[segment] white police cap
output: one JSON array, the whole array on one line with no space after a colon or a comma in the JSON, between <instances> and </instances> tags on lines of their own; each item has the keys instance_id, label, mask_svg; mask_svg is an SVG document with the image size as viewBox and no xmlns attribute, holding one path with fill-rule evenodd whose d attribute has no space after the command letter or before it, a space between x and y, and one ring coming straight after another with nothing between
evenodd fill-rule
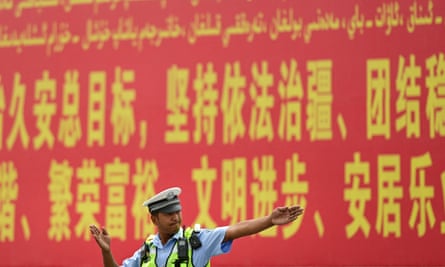
<instances>
[{"instance_id":1,"label":"white police cap","mask_svg":"<svg viewBox=\"0 0 445 267\"><path fill-rule=\"evenodd\" d=\"M177 187L173 187L165 190L157 194L144 202L143 205L148 207L150 213L158 213L156 212L171 213L176 212L181 210L182 208L178 197L181 192L181 188Z\"/></svg>"}]
</instances>

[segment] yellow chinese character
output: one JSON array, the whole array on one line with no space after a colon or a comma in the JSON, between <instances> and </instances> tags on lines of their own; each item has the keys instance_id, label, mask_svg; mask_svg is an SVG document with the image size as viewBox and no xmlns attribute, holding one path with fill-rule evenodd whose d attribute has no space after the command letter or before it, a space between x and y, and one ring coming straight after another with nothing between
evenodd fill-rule
<instances>
[{"instance_id":1,"label":"yellow chinese character","mask_svg":"<svg viewBox=\"0 0 445 267\"><path fill-rule=\"evenodd\" d=\"M306 128L310 133L310 141L319 140L330 140L332 137L332 103L333 99L332 92L332 61L328 60L321 60L319 61L312 61L308 62L307 67L310 74L308 81L308 90L307 121Z\"/></svg>"},{"instance_id":2,"label":"yellow chinese character","mask_svg":"<svg viewBox=\"0 0 445 267\"><path fill-rule=\"evenodd\" d=\"M400 182L401 178L400 161L400 155L380 155L378 158L378 200L376 226L377 232L385 237L389 237L389 234L393 234L397 237L401 237L401 213L400 202L395 202L403 198L403 191L401 186L396 186L395 184Z\"/></svg>"},{"instance_id":3,"label":"yellow chinese character","mask_svg":"<svg viewBox=\"0 0 445 267\"><path fill-rule=\"evenodd\" d=\"M167 112L168 110L167 119L167 127L171 127L165 132L165 143L185 143L189 142L189 132L185 128L188 122L188 114L190 102L187 95L189 76L189 70L185 68L180 69L175 64L167 70Z\"/></svg>"},{"instance_id":4,"label":"yellow chinese character","mask_svg":"<svg viewBox=\"0 0 445 267\"><path fill-rule=\"evenodd\" d=\"M4 88L1 75L0 76L0 150L2 150L3 146L3 131L4 127L3 123L4 119L4 115L6 106L5 99Z\"/></svg>"},{"instance_id":5,"label":"yellow chinese character","mask_svg":"<svg viewBox=\"0 0 445 267\"><path fill-rule=\"evenodd\" d=\"M127 210L125 200L126 200L125 191L125 187L129 182L129 165L126 163L122 163L119 158L115 158L113 162L105 165L105 179L104 181L108 188L107 193L106 220L106 227L113 236L121 240L126 240L126 224Z\"/></svg>"},{"instance_id":6,"label":"yellow chinese character","mask_svg":"<svg viewBox=\"0 0 445 267\"><path fill-rule=\"evenodd\" d=\"M105 143L104 137L105 133L105 125L106 85L106 73L102 71L94 71L90 73L89 82L88 112L87 135L87 146L92 147L95 143L99 146L103 146Z\"/></svg>"},{"instance_id":7,"label":"yellow chinese character","mask_svg":"<svg viewBox=\"0 0 445 267\"><path fill-rule=\"evenodd\" d=\"M441 176L442 192L443 206L445 209L445 172L442 172ZM445 234L445 221L444 219L441 223L441 234Z\"/></svg>"},{"instance_id":8,"label":"yellow chinese character","mask_svg":"<svg viewBox=\"0 0 445 267\"><path fill-rule=\"evenodd\" d=\"M409 224L410 228L417 227L417 234L420 238L425 235L427 224L428 223L431 229L435 224L435 216L433 208L432 201L434 198L434 186L426 186L426 168L432 165L431 155L428 152L422 155L411 159L410 184L410 198L413 202L413 204L409 220Z\"/></svg>"},{"instance_id":9,"label":"yellow chinese character","mask_svg":"<svg viewBox=\"0 0 445 267\"><path fill-rule=\"evenodd\" d=\"M75 227L75 231L76 237L83 237L84 240L89 240L91 236L87 227L91 224L98 224L95 216L100 213L100 186L99 181L102 174L100 168L96 166L96 163L94 159L82 160L82 166L77 169L77 178L79 181L77 189L76 206L76 213L80 214L80 218Z\"/></svg>"},{"instance_id":10,"label":"yellow chinese character","mask_svg":"<svg viewBox=\"0 0 445 267\"><path fill-rule=\"evenodd\" d=\"M125 84L134 82L134 70L124 70L122 71L120 67L116 67L115 74L115 80L112 85L113 103L111 110L111 123L113 127L113 144L117 145L118 144L127 145L131 137L135 132L135 124L134 111L131 103L135 100L136 94L135 89L124 89Z\"/></svg>"},{"instance_id":11,"label":"yellow chinese character","mask_svg":"<svg viewBox=\"0 0 445 267\"><path fill-rule=\"evenodd\" d=\"M426 66L428 70L428 75L426 79L426 85L428 89L428 95L427 99L426 108L427 117L429 121L429 130L431 138L435 138L437 132L440 137L445 137L445 54L441 52L438 56L434 55L426 60Z\"/></svg>"},{"instance_id":12,"label":"yellow chinese character","mask_svg":"<svg viewBox=\"0 0 445 267\"><path fill-rule=\"evenodd\" d=\"M261 156L261 165L257 157L253 158L252 167L253 179L259 181L252 183L251 188L251 193L253 200L253 217L257 218L271 213L275 206L275 203L277 199L277 193L274 188L274 184L277 178L277 174L274 165L274 160L273 156ZM269 237L276 236L278 228L274 227L260 233L258 235L263 236Z\"/></svg>"},{"instance_id":13,"label":"yellow chinese character","mask_svg":"<svg viewBox=\"0 0 445 267\"><path fill-rule=\"evenodd\" d=\"M49 176L50 182L48 186L49 194L49 199L51 203L50 226L48 233L48 239L59 242L63 240L69 240L71 236L71 231L69 227L71 219L68 209L68 206L72 204L71 182L73 171L66 160L61 163L58 163L54 160L52 160L50 165Z\"/></svg>"},{"instance_id":14,"label":"yellow chinese character","mask_svg":"<svg viewBox=\"0 0 445 267\"><path fill-rule=\"evenodd\" d=\"M288 66L285 62L281 62L280 74L281 72L281 79L278 85L278 92L282 101L280 109L279 128L278 133L280 138L286 141L301 140L301 126L302 120L301 107L301 103L303 95L303 90L300 71L297 68L297 63L293 58Z\"/></svg>"},{"instance_id":15,"label":"yellow chinese character","mask_svg":"<svg viewBox=\"0 0 445 267\"><path fill-rule=\"evenodd\" d=\"M196 101L193 107L193 115L195 119L194 143L200 143L204 133L208 144L213 144L215 140L215 118L218 114L218 109L215 102L218 100L218 92L215 88L217 80L217 73L214 71L212 63L207 63L205 74L201 63L197 65L197 76L194 81L193 86L196 93Z\"/></svg>"},{"instance_id":16,"label":"yellow chinese character","mask_svg":"<svg viewBox=\"0 0 445 267\"><path fill-rule=\"evenodd\" d=\"M246 158L235 158L233 159L227 159L222 162L222 209L222 219L230 218L230 224L232 224L246 219L246 208L247 204L246 195L247 180L246 173Z\"/></svg>"},{"instance_id":17,"label":"yellow chinese character","mask_svg":"<svg viewBox=\"0 0 445 267\"><path fill-rule=\"evenodd\" d=\"M155 233L155 228L154 224L149 221L146 210L145 213L141 208L141 204L146 200L147 196L151 196L156 194L154 186L155 182L159 179L159 173L156 161L154 160L148 161L143 161L142 159L138 158L135 163L135 172L132 183L135 187L135 191L133 201L131 208L131 212L133 216L135 221L134 234L134 238L137 240L145 238L147 234Z\"/></svg>"},{"instance_id":18,"label":"yellow chinese character","mask_svg":"<svg viewBox=\"0 0 445 267\"><path fill-rule=\"evenodd\" d=\"M12 92L11 103L9 109L9 114L11 117L15 116L11 131L7 139L6 144L9 151L13 147L18 135L20 136L22 143L24 148L28 148L30 138L26 129L24 117L24 109L26 94L26 89L25 85L20 82L21 77L20 73L15 73L14 78L14 84Z\"/></svg>"},{"instance_id":19,"label":"yellow chinese character","mask_svg":"<svg viewBox=\"0 0 445 267\"><path fill-rule=\"evenodd\" d=\"M252 140L259 140L265 138L269 141L273 140L274 133L271 114L271 110L274 106L274 96L268 93L268 88L272 86L274 81L273 75L268 72L268 62L263 61L260 68L256 63L253 64L252 69L253 81L249 89L251 98L253 102L251 113L249 129L249 135ZM258 93L257 87L261 88Z\"/></svg>"},{"instance_id":20,"label":"yellow chinese character","mask_svg":"<svg viewBox=\"0 0 445 267\"><path fill-rule=\"evenodd\" d=\"M367 61L367 81L366 79L367 87L366 105L367 115L367 139L371 139L375 136L384 136L386 139L390 139L390 64L388 59L374 59Z\"/></svg>"},{"instance_id":21,"label":"yellow chinese character","mask_svg":"<svg viewBox=\"0 0 445 267\"><path fill-rule=\"evenodd\" d=\"M285 179L281 185L281 194L285 195L285 200L286 206L294 205L299 204L300 206L307 207L307 199L306 197L309 192L309 185L307 181L302 181L299 176L306 174L306 163L301 161L300 161L298 153L294 153L290 159L286 159L285 166ZM288 226L284 226L283 233L284 240L291 237L297 232L301 225L304 218L304 215L301 220L298 220Z\"/></svg>"},{"instance_id":22,"label":"yellow chinese character","mask_svg":"<svg viewBox=\"0 0 445 267\"><path fill-rule=\"evenodd\" d=\"M194 221L199 224L204 225L208 228L212 228L216 227L216 223L212 218L210 214L209 210L211 206L212 194L212 184L217 178L217 172L215 168L209 168L208 160L208 156L201 156L201 167L197 169L192 169L192 179L196 184L197 188L196 192L199 206L199 213L197 217Z\"/></svg>"},{"instance_id":23,"label":"yellow chinese character","mask_svg":"<svg viewBox=\"0 0 445 267\"><path fill-rule=\"evenodd\" d=\"M79 115L79 86L78 77L79 75L77 70L74 70L65 72L65 83L63 89L62 115L61 116L58 134L58 140L62 142L65 147L74 147L80 139L82 135L82 130Z\"/></svg>"},{"instance_id":24,"label":"yellow chinese character","mask_svg":"<svg viewBox=\"0 0 445 267\"><path fill-rule=\"evenodd\" d=\"M36 81L35 96L36 103L33 110L33 114L37 117L37 128L39 131L38 135L33 138L34 144L34 148L38 149L42 147L44 143L47 143L48 147L51 148L54 146L54 136L51 130L51 120L56 112L56 106L55 102L56 96L56 81L49 78L49 71L43 71L42 79Z\"/></svg>"},{"instance_id":25,"label":"yellow chinese character","mask_svg":"<svg viewBox=\"0 0 445 267\"><path fill-rule=\"evenodd\" d=\"M351 186L344 190L344 200L349 202L349 207L348 212L351 216L353 220L345 227L347 238L352 238L361 229L366 237L369 237L370 225L365 215L366 204L371 198L371 191L369 187L370 177L369 162L362 162L360 158L360 153L354 152L354 162L347 162L345 165L345 184Z\"/></svg>"},{"instance_id":26,"label":"yellow chinese character","mask_svg":"<svg viewBox=\"0 0 445 267\"><path fill-rule=\"evenodd\" d=\"M140 137L139 148L142 149L146 147L147 141L147 121L145 120L141 120L139 124L139 129Z\"/></svg>"},{"instance_id":27,"label":"yellow chinese character","mask_svg":"<svg viewBox=\"0 0 445 267\"><path fill-rule=\"evenodd\" d=\"M15 239L15 220L16 216L15 211L15 202L18 197L19 187L17 183L18 174L13 162L9 161L7 162L0 162L0 242L11 241L12 243Z\"/></svg>"},{"instance_id":28,"label":"yellow chinese character","mask_svg":"<svg viewBox=\"0 0 445 267\"><path fill-rule=\"evenodd\" d=\"M405 58L401 56L399 59L399 65L396 83L396 88L399 93L396 105L397 118L396 123L396 130L399 131L406 128L406 137L420 137L420 86L418 85L416 80L421 76L421 68L415 64L415 55L410 55L409 66L405 66Z\"/></svg>"},{"instance_id":29,"label":"yellow chinese character","mask_svg":"<svg viewBox=\"0 0 445 267\"><path fill-rule=\"evenodd\" d=\"M221 104L221 108L223 116L223 144L233 144L237 138L241 138L244 137L246 129L242 114L242 110L246 97L244 91L246 84L246 78L241 75L240 64L239 62L234 62L233 65L227 63L225 67L225 74L224 81Z\"/></svg>"}]
</instances>

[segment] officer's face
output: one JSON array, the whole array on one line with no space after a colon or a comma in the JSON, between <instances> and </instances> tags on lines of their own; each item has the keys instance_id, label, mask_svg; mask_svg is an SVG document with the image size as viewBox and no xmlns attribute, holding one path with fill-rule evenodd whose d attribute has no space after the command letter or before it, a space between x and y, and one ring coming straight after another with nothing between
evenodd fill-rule
<instances>
[{"instance_id":1,"label":"officer's face","mask_svg":"<svg viewBox=\"0 0 445 267\"><path fill-rule=\"evenodd\" d=\"M181 226L182 222L182 218L181 211L177 211L179 212L167 213L160 212L153 216L152 217L153 223L157 226L159 231L163 233L170 234L174 234L178 231Z\"/></svg>"}]
</instances>

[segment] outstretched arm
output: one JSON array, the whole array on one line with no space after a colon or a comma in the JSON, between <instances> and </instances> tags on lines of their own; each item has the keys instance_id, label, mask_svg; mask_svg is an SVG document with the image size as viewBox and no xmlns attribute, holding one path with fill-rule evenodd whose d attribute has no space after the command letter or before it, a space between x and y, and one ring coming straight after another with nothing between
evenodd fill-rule
<instances>
[{"instance_id":1,"label":"outstretched arm","mask_svg":"<svg viewBox=\"0 0 445 267\"><path fill-rule=\"evenodd\" d=\"M104 267L117 267L119 266L115 261L111 252L110 246L111 240L111 239L107 231L103 227L101 230L95 225L90 225L89 229L96 242L101 249L102 253Z\"/></svg>"},{"instance_id":2,"label":"outstretched arm","mask_svg":"<svg viewBox=\"0 0 445 267\"><path fill-rule=\"evenodd\" d=\"M271 214L267 216L259 218L247 220L240 222L229 227L226 232L223 242L250 235L258 233L267 229L275 225L283 225L289 223L293 221L299 216L303 213L303 209L299 206L293 206L289 207L281 207L275 208Z\"/></svg>"}]
</instances>

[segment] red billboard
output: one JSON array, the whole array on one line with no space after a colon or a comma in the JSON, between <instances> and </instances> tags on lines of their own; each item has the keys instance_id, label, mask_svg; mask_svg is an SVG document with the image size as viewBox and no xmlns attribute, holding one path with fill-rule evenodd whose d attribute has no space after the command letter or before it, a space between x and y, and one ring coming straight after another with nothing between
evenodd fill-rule
<instances>
[{"instance_id":1,"label":"red billboard","mask_svg":"<svg viewBox=\"0 0 445 267\"><path fill-rule=\"evenodd\" d=\"M235 241L231 253L213 258L212 266L444 266L445 259L441 246L445 239L445 2L437 0L375 1L217 0L0 0L0 250L1 266L101 266L101 254L88 230L90 223L106 227L113 239L111 247L118 262L131 255L155 229L142 202L157 192L171 186L182 187L183 217L186 226L198 223L207 228L233 224L241 220L268 215L277 206L299 204L306 210L296 222Z\"/></svg>"}]
</instances>

